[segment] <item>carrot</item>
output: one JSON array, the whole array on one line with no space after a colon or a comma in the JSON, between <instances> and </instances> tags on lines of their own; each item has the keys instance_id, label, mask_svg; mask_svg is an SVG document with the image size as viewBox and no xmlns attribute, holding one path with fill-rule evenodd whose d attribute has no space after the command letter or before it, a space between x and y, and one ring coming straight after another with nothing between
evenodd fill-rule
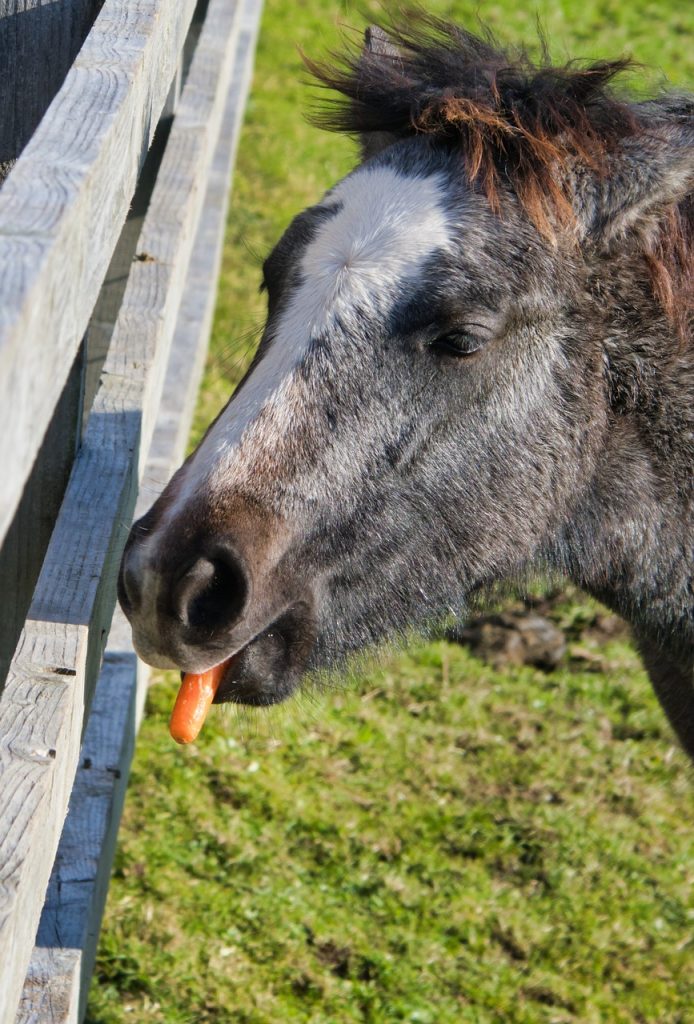
<instances>
[{"instance_id":1,"label":"carrot","mask_svg":"<svg viewBox=\"0 0 694 1024\"><path fill-rule=\"evenodd\" d=\"M170 735L179 743L186 744L196 739L202 727L214 697L229 663L228 660L201 674L186 673L182 681L171 716L169 726Z\"/></svg>"}]
</instances>

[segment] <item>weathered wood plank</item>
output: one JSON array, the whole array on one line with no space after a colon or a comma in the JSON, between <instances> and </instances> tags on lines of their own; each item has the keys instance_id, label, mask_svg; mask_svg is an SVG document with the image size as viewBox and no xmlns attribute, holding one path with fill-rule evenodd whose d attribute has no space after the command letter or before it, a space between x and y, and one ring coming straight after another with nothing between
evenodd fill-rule
<instances>
[{"instance_id":1,"label":"weathered wood plank","mask_svg":"<svg viewBox=\"0 0 694 1024\"><path fill-rule=\"evenodd\" d=\"M67 807L80 744L86 699L85 684L95 671L100 655L100 627L90 635L89 622L29 620L25 625L0 704L0 961L3 965L3 984L0 988L0 1021L13 1021L50 868ZM105 504L123 505L128 492L134 493L133 479L122 470L120 481L105 458L102 462ZM105 608L113 602L113 581L108 581L95 596L94 615L96 622L105 622ZM69 503L84 509L90 495L83 493ZM95 510L104 513L104 504ZM112 531L107 540L113 545Z\"/></svg>"},{"instance_id":2,"label":"weathered wood plank","mask_svg":"<svg viewBox=\"0 0 694 1024\"><path fill-rule=\"evenodd\" d=\"M43 897L46 871L42 859L52 856L50 837L43 843L42 832L60 829L74 774L67 754L79 747L81 728L80 716L87 651L87 629L64 626L51 636L34 624L27 623L15 658L17 669L10 716L1 714L3 740L0 761L2 776L2 800L0 826L3 840L10 838L0 864L0 920L2 924L2 985L0 989L0 1019L4 1023L13 1020L18 998L17 973L25 959L27 931L33 936L31 917L37 916L33 905ZM51 788L33 785L35 778L49 773L54 784ZM42 714L35 714L37 701L41 702ZM27 874L23 869L27 864L32 870ZM19 878L24 884L17 888ZM12 770L6 771L9 762Z\"/></svg>"},{"instance_id":3,"label":"weathered wood plank","mask_svg":"<svg viewBox=\"0 0 694 1024\"><path fill-rule=\"evenodd\" d=\"M82 962L81 950L68 947L55 948L36 948L33 952L18 1017L24 1024L46 1024L57 1020L62 1024L79 1024L79 984Z\"/></svg>"},{"instance_id":4,"label":"weathered wood plank","mask_svg":"<svg viewBox=\"0 0 694 1024\"><path fill-rule=\"evenodd\" d=\"M0 0L0 163L16 158L22 150L63 81L72 62L87 34L99 7L98 0L18 0Z\"/></svg>"},{"instance_id":5,"label":"weathered wood plank","mask_svg":"<svg viewBox=\"0 0 694 1024\"><path fill-rule=\"evenodd\" d=\"M132 650L127 623L119 612L115 617L86 731L67 816L45 903L17 1017L17 1024L63 1024L83 1018L101 917L107 893L110 870L135 739L144 702L147 672Z\"/></svg>"},{"instance_id":6,"label":"weathered wood plank","mask_svg":"<svg viewBox=\"0 0 694 1024\"><path fill-rule=\"evenodd\" d=\"M79 436L82 388L83 352L81 348L55 409L49 428L39 451L11 526L0 548L0 694L28 610L68 481Z\"/></svg>"},{"instance_id":7,"label":"weathered wood plank","mask_svg":"<svg viewBox=\"0 0 694 1024\"><path fill-rule=\"evenodd\" d=\"M170 108L174 86L172 86L140 175L128 212L89 322L85 337L85 360L83 421L85 428L101 379L101 374L108 351L137 247L159 168L167 142L172 120ZM173 85L178 84L179 76L177 72Z\"/></svg>"},{"instance_id":8,"label":"weathered wood plank","mask_svg":"<svg viewBox=\"0 0 694 1024\"><path fill-rule=\"evenodd\" d=\"M94 26L36 132L0 189L0 462L5 474L0 503L0 539L5 535L61 389L82 338L131 199L135 183L169 90L195 4L193 0L106 0Z\"/></svg>"},{"instance_id":9,"label":"weathered wood plank","mask_svg":"<svg viewBox=\"0 0 694 1024\"><path fill-rule=\"evenodd\" d=\"M208 181L207 190L181 303L157 425L151 446L140 499L139 515L145 512L183 458L204 363L213 317L235 158L253 70L255 52L263 0L243 0L240 31L221 132Z\"/></svg>"},{"instance_id":10,"label":"weathered wood plank","mask_svg":"<svg viewBox=\"0 0 694 1024\"><path fill-rule=\"evenodd\" d=\"M77 1024L83 1017L115 844L123 793L129 771L133 741L144 702L147 672L132 652L129 630L121 614L116 613L83 744L74 787L15 1024ZM260 0L243 0L242 28L236 49L233 74L190 263L168 365L160 408L135 514L143 514L161 486L182 460L210 329L226 219L231 172L250 80L261 8Z\"/></svg>"},{"instance_id":11,"label":"weathered wood plank","mask_svg":"<svg viewBox=\"0 0 694 1024\"><path fill-rule=\"evenodd\" d=\"M4 804L0 818L0 960L5 968L0 996L0 1022L13 1020L55 851L78 758L81 726L99 664L115 599L115 575L126 524L131 518L141 459L152 433L164 369L204 194L202 187L207 179L231 76L239 9L225 0L212 0L181 100L142 231L140 258L133 264L96 399L16 655L0 703L0 785ZM51 753L34 756L34 734L52 737ZM56 689L55 670L69 681ZM79 641L79 659L66 647ZM25 749L27 736L33 740L29 755Z\"/></svg>"}]
</instances>

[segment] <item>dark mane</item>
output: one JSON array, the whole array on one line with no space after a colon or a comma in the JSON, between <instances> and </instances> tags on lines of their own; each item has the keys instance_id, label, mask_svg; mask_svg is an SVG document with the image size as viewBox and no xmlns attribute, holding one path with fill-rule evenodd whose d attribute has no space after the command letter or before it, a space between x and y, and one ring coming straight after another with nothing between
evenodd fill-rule
<instances>
[{"instance_id":1,"label":"dark mane","mask_svg":"<svg viewBox=\"0 0 694 1024\"><path fill-rule=\"evenodd\" d=\"M560 228L571 227L574 215L570 185L576 168L604 175L623 140L651 137L656 127L642 108L613 94L613 79L634 66L629 58L553 67L543 44L542 60L535 64L523 49L503 49L488 31L482 39L455 25L416 10L374 32L378 44L362 51L336 55L332 64L304 60L318 82L344 98L325 102L312 121L324 129L362 136L386 132L397 140L426 134L460 150L469 181L480 188L497 214L502 212L502 185L510 187L543 237L554 241ZM658 300L683 337L691 306L694 253L694 209L688 201L664 211L661 223L639 240Z\"/></svg>"}]
</instances>

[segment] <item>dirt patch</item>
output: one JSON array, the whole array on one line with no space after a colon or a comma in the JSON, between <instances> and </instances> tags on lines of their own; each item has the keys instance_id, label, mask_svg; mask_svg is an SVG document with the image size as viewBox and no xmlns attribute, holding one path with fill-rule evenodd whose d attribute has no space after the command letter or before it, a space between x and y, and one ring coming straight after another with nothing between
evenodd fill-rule
<instances>
[{"instance_id":1,"label":"dirt patch","mask_svg":"<svg viewBox=\"0 0 694 1024\"><path fill-rule=\"evenodd\" d=\"M627 637L630 632L623 620L607 611L578 605L572 606L570 597L561 591L541 598L529 598L513 605L501 612L476 616L464 624L455 626L446 632L445 639L469 647L476 655L496 669L512 665L527 665L550 672L562 663L581 663L582 668L595 666L596 670L603 670L603 660L599 648L610 641Z\"/></svg>"}]
</instances>

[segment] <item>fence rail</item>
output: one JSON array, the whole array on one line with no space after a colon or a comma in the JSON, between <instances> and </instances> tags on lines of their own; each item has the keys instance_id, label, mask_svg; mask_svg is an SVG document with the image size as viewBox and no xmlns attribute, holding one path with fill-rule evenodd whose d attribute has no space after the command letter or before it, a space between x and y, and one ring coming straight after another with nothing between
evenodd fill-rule
<instances>
[{"instance_id":1,"label":"fence rail","mask_svg":"<svg viewBox=\"0 0 694 1024\"><path fill-rule=\"evenodd\" d=\"M190 59L119 306L96 392L30 607L0 699L0 1024L82 1019L129 764L146 684L118 614L103 656L114 606L117 563L143 474L147 480L145 505L182 458L211 322L231 171L248 87L260 10L259 0L213 0L197 9L196 46L186 57L183 44L194 17L193 3L179 0L107 0L62 87L0 193L0 386L34 402L3 437L2 465L10 467L11 492L4 493L0 529L11 520L55 399L73 364L124 222L137 177L167 96L176 97L177 70ZM22 207L37 169L36 190L51 185L33 211ZM2 267L17 260L9 280ZM3 401L0 417L11 418Z\"/></svg>"},{"instance_id":2,"label":"fence rail","mask_svg":"<svg viewBox=\"0 0 694 1024\"><path fill-rule=\"evenodd\" d=\"M196 0L105 0L103 7L56 96L0 192L0 377L3 400L0 404L0 463L6 470L0 502L0 541L5 535L62 386L73 363L119 235L137 179L172 82Z\"/></svg>"}]
</instances>

